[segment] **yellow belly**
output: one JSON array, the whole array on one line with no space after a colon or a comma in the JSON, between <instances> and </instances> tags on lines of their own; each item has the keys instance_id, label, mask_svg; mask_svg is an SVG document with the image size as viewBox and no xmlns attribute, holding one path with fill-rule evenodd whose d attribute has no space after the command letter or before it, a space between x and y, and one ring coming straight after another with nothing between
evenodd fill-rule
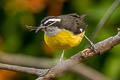
<instances>
[{"instance_id":1,"label":"yellow belly","mask_svg":"<svg viewBox=\"0 0 120 80\"><path fill-rule=\"evenodd\" d=\"M84 36L84 33L86 32L83 32L80 34L75 35L72 33L64 29L62 31L53 36L47 36L45 33L44 38L45 42L50 48L57 49L63 49L61 50L65 49L69 49L79 44Z\"/></svg>"}]
</instances>

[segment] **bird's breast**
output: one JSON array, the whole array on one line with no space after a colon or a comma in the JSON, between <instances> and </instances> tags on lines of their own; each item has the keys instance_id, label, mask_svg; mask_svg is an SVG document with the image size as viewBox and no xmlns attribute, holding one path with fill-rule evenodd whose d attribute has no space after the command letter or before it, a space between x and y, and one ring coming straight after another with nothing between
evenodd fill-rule
<instances>
[{"instance_id":1,"label":"bird's breast","mask_svg":"<svg viewBox=\"0 0 120 80\"><path fill-rule=\"evenodd\" d=\"M83 32L79 34L76 35L71 32L64 29L62 29L61 32L60 32L53 36L47 36L45 33L44 38L45 42L50 48L57 49L63 49L61 50L65 49L69 49L79 44L84 36L84 33L86 32Z\"/></svg>"}]
</instances>

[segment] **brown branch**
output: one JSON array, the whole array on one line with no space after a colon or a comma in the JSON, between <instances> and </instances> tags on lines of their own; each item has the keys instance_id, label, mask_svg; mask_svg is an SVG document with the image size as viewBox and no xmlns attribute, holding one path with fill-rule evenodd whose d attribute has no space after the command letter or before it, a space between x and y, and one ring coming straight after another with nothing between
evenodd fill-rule
<instances>
[{"instance_id":1,"label":"brown branch","mask_svg":"<svg viewBox=\"0 0 120 80\"><path fill-rule=\"evenodd\" d=\"M13 65L6 64L0 63L0 69L13 70L11 71L21 72L34 75L41 76L45 75L48 71L48 69L40 69L32 68L24 67Z\"/></svg>"},{"instance_id":2,"label":"brown branch","mask_svg":"<svg viewBox=\"0 0 120 80\"><path fill-rule=\"evenodd\" d=\"M18 65L27 66L31 67L44 68L48 68L56 64L58 62L53 60L54 59L44 58L40 58L29 56L22 55L18 54L12 54L2 53L1 51L0 56L0 62L3 63L11 64ZM95 78L97 80L108 80L106 77L99 72L91 68L86 65L81 63L82 64L77 65L74 67L70 68L70 71L74 71L73 72L78 74L79 75L84 78L87 78L89 80L93 80Z\"/></svg>"},{"instance_id":3,"label":"brown branch","mask_svg":"<svg viewBox=\"0 0 120 80\"><path fill-rule=\"evenodd\" d=\"M12 54L2 53L1 51L0 56L0 62L3 63L11 64L18 65L27 66L31 67L44 68L48 68L56 64L58 62L53 60L52 59L46 58L40 58L29 56L22 55L18 54ZM70 68L70 71L72 71L80 75L81 77L86 78L89 80L93 80L95 78L97 80L108 80L106 77L99 72L91 68L86 65L81 63L82 64L77 65L74 67Z\"/></svg>"},{"instance_id":4,"label":"brown branch","mask_svg":"<svg viewBox=\"0 0 120 80\"><path fill-rule=\"evenodd\" d=\"M103 41L99 42L95 44L96 49L96 53L92 51L92 50L88 48L82 51L81 51L70 58L66 60L61 64L57 64L57 65L51 68L47 74L43 76L41 80L47 80L51 78L53 78L62 73L71 67L79 63L80 62L81 62L85 61L94 56L100 54L102 54L109 50L116 45L120 43L120 32L118 32L118 34L112 37L110 37Z\"/></svg>"}]
</instances>

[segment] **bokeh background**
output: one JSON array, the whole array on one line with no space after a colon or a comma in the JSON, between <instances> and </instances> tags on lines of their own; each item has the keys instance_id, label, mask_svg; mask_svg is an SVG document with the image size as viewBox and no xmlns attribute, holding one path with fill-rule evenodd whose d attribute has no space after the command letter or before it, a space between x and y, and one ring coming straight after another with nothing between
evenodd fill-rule
<instances>
[{"instance_id":1,"label":"bokeh background","mask_svg":"<svg viewBox=\"0 0 120 80\"><path fill-rule=\"evenodd\" d=\"M35 34L35 33L36 32L27 30L25 25L39 26L42 19L47 16L54 16L71 13L86 14L88 15L85 20L88 24L88 27L86 33L89 38L92 37L92 33L96 30L96 27L99 22L104 16L106 12L111 5L115 0L0 0L0 53L3 54L10 54L15 55L17 54L29 56L33 56L39 58L43 57L56 60L57 58L58 60L62 51L51 50L50 48L45 45L43 38L43 33L41 30L39 33ZM116 46L111 50L100 56L96 56L92 58L85 62L83 63L94 69L100 72L112 80L120 80L120 45L119 45L117 46ZM117 33L117 29L120 25L120 5L119 5L112 14L107 21L103 27L97 35L94 40L94 43L98 42L116 34ZM37 77L30 75L21 73L11 72L13 71L0 70L0 80L33 80ZM84 39L83 39L82 43L79 45L69 50L65 50L65 57L66 59L83 49L84 49L87 44L88 46L88 42ZM77 75L72 72L68 72L58 78L54 79L57 80L87 80ZM6 60L10 57L5 57Z\"/></svg>"}]
</instances>

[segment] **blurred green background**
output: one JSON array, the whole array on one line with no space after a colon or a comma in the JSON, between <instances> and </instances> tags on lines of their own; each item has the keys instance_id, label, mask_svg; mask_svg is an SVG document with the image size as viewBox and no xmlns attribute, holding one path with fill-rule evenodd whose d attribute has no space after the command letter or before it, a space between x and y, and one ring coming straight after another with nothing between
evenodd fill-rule
<instances>
[{"instance_id":1,"label":"blurred green background","mask_svg":"<svg viewBox=\"0 0 120 80\"><path fill-rule=\"evenodd\" d=\"M0 51L3 52L11 54L20 54L32 56L41 57L46 57L54 59L56 59L60 57L61 51L58 51L52 50L45 45L43 38L43 33L41 30L39 33L35 34L35 33L36 32L27 30L25 25L28 25L39 26L42 19L47 16L54 16L71 13L86 14L88 15L85 20L88 24L88 27L86 33L90 38L95 30L97 25L108 9L115 0L0 0ZM111 79L112 80L120 80L120 45L119 45L117 46L116 46L111 50L100 56L94 57L88 61L84 62L84 63L100 72ZM119 5L110 17L98 34L94 41L94 43L98 42L116 34L117 33L117 29L120 25L120 5ZM12 76L12 78L1 78L6 76L2 74L4 73L0 71L0 80L33 80L36 78L31 75L24 74L20 74L9 72L10 76ZM68 58L81 50L85 48L85 46L89 44L88 43L84 38L82 42L80 45L79 45L69 50L65 50L65 58ZM60 77L55 79L56 80L86 80L71 72L69 72L64 75Z\"/></svg>"}]
</instances>

